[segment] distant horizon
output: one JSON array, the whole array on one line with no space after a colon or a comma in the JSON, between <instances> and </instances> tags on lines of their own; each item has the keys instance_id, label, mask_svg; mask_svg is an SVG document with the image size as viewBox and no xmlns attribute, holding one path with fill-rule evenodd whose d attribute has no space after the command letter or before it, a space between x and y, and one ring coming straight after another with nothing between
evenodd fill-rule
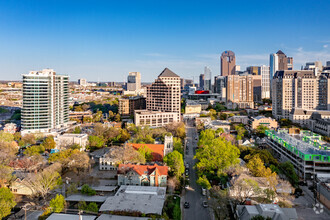
<instances>
[{"instance_id":1,"label":"distant horizon","mask_svg":"<svg viewBox=\"0 0 330 220\"><path fill-rule=\"evenodd\" d=\"M294 69L298 70L307 62L322 61L323 65L330 60L330 39L329 18L330 5L328 1L318 1L304 0L287 2L283 0L275 1L216 1L200 2L171 1L161 2L148 0L136 2L91 1L91 0L80 1L48 0L21 1L0 1L0 67L0 80L21 80L21 74L34 70L40 70L48 67L54 69L57 73L69 75L71 79L85 78L89 81L125 81L129 72L141 72L142 81L153 82L166 66L182 78L191 79L196 83L205 66L211 69L212 77L220 74L220 56L223 51L230 50L236 54L236 63L243 71L248 66L269 65L269 55L281 50L289 57L293 57Z\"/></svg>"}]
</instances>

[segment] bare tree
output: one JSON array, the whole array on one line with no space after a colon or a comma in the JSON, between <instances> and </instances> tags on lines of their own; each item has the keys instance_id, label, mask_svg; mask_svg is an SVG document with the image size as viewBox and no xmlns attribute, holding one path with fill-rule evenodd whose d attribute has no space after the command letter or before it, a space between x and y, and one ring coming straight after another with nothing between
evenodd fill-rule
<instances>
[{"instance_id":1,"label":"bare tree","mask_svg":"<svg viewBox=\"0 0 330 220\"><path fill-rule=\"evenodd\" d=\"M26 185L27 187L31 189L33 195L37 196L41 196L44 200L49 192L54 189L58 186L58 179L60 178L60 174L57 172L52 171L47 169L30 177L24 179L22 183Z\"/></svg>"},{"instance_id":2,"label":"bare tree","mask_svg":"<svg viewBox=\"0 0 330 220\"><path fill-rule=\"evenodd\" d=\"M236 181L233 186L230 190L231 192L231 196L235 198L239 203L243 203L246 199L252 196L259 194L261 191L261 190L256 181L252 179L241 179L237 181Z\"/></svg>"},{"instance_id":3,"label":"bare tree","mask_svg":"<svg viewBox=\"0 0 330 220\"><path fill-rule=\"evenodd\" d=\"M167 180L167 184L169 188L170 193L171 193L172 195L175 190L175 188L177 188L179 184L179 182L177 178L175 177L171 177Z\"/></svg>"},{"instance_id":4,"label":"bare tree","mask_svg":"<svg viewBox=\"0 0 330 220\"><path fill-rule=\"evenodd\" d=\"M118 147L120 146L115 146L111 152L109 156L113 158L121 163L141 163L145 163L146 160L145 159L141 154L132 147L130 146Z\"/></svg>"}]
</instances>

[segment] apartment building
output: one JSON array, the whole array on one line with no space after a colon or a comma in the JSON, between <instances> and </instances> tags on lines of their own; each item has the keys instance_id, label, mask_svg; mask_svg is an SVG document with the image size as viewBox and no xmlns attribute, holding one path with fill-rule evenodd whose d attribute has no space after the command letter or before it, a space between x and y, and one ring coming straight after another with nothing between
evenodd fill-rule
<instances>
[{"instance_id":1,"label":"apartment building","mask_svg":"<svg viewBox=\"0 0 330 220\"><path fill-rule=\"evenodd\" d=\"M127 78L127 91L139 91L141 88L141 76L140 72L129 72L129 74Z\"/></svg>"},{"instance_id":2,"label":"apartment building","mask_svg":"<svg viewBox=\"0 0 330 220\"><path fill-rule=\"evenodd\" d=\"M22 134L40 132L50 132L51 130L64 128L69 120L69 86L68 88L69 81L69 77L64 75L56 75L56 72L52 69L45 69L41 71L31 71L27 74L23 74L23 97L22 120Z\"/></svg>"},{"instance_id":3,"label":"apartment building","mask_svg":"<svg viewBox=\"0 0 330 220\"><path fill-rule=\"evenodd\" d=\"M282 161L290 161L293 165L299 177L305 180L314 178L315 174L319 178L321 177L326 178L330 178L330 150L329 152L330 145L322 141L322 137L310 131L301 131L297 133L291 133L286 129L281 129L277 131L273 130L266 130L267 140L267 144L272 148L275 155L277 157Z\"/></svg>"},{"instance_id":4,"label":"apartment building","mask_svg":"<svg viewBox=\"0 0 330 220\"><path fill-rule=\"evenodd\" d=\"M147 87L146 110L136 110L134 116L135 124L138 126L146 126L144 125L159 127L169 123L176 122L180 122L181 103L180 77L176 74L167 68L165 68L158 77L151 85Z\"/></svg>"},{"instance_id":5,"label":"apartment building","mask_svg":"<svg viewBox=\"0 0 330 220\"><path fill-rule=\"evenodd\" d=\"M295 108L299 109L308 110L330 110L330 99L327 97L330 97L330 82L328 73L318 74L311 70L287 70L283 71L277 71L273 79L272 84L272 101L273 105L272 112L275 118L278 119L284 118L288 119L290 118L290 114Z\"/></svg>"},{"instance_id":6,"label":"apartment building","mask_svg":"<svg viewBox=\"0 0 330 220\"><path fill-rule=\"evenodd\" d=\"M264 99L269 99L270 97L270 70L269 66L267 66L263 65L259 67L259 71L261 75L261 98Z\"/></svg>"},{"instance_id":7,"label":"apartment building","mask_svg":"<svg viewBox=\"0 0 330 220\"><path fill-rule=\"evenodd\" d=\"M163 125L175 122L179 122L180 120L180 114L176 112L167 112L157 111L139 110L135 110L134 118L134 122L136 126L145 126L158 127L162 127Z\"/></svg>"},{"instance_id":8,"label":"apartment building","mask_svg":"<svg viewBox=\"0 0 330 220\"><path fill-rule=\"evenodd\" d=\"M231 75L227 76L227 88L226 95L227 107L232 108L237 108L235 107L244 108L252 108L254 107L253 92L253 76L248 74L244 74L242 75Z\"/></svg>"},{"instance_id":9,"label":"apartment building","mask_svg":"<svg viewBox=\"0 0 330 220\"><path fill-rule=\"evenodd\" d=\"M119 103L118 112L121 116L129 116L134 115L134 111L137 110L141 110L146 109L146 98L141 96L133 96L128 97L119 99Z\"/></svg>"}]
</instances>

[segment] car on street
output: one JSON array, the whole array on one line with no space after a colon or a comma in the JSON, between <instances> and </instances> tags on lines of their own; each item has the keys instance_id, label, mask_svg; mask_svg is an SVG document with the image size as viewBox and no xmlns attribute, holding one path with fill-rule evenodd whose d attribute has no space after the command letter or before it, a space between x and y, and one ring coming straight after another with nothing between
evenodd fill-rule
<instances>
[{"instance_id":1,"label":"car on street","mask_svg":"<svg viewBox=\"0 0 330 220\"><path fill-rule=\"evenodd\" d=\"M208 207L208 203L205 201L203 201L202 204L203 207L206 208Z\"/></svg>"},{"instance_id":2,"label":"car on street","mask_svg":"<svg viewBox=\"0 0 330 220\"><path fill-rule=\"evenodd\" d=\"M185 202L184 204L184 208L189 208L190 206L189 202Z\"/></svg>"},{"instance_id":3,"label":"car on street","mask_svg":"<svg viewBox=\"0 0 330 220\"><path fill-rule=\"evenodd\" d=\"M202 195L205 196L206 196L206 189L204 188L202 188Z\"/></svg>"}]
</instances>

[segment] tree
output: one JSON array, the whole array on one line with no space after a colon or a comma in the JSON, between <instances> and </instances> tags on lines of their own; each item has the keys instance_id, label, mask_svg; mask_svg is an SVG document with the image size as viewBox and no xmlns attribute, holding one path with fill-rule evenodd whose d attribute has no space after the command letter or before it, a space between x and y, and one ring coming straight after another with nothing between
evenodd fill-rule
<instances>
[{"instance_id":1,"label":"tree","mask_svg":"<svg viewBox=\"0 0 330 220\"><path fill-rule=\"evenodd\" d=\"M89 135L89 143L90 147L95 148L99 148L103 147L104 143L104 141L102 137L96 136L91 135L90 137Z\"/></svg>"},{"instance_id":2,"label":"tree","mask_svg":"<svg viewBox=\"0 0 330 220\"><path fill-rule=\"evenodd\" d=\"M67 195L70 195L78 193L77 184L75 183L70 184L67 188L67 192L66 190Z\"/></svg>"},{"instance_id":3,"label":"tree","mask_svg":"<svg viewBox=\"0 0 330 220\"><path fill-rule=\"evenodd\" d=\"M139 148L138 151L141 155L143 157L144 157L147 162L148 162L152 161L153 157L151 149L146 146L143 146Z\"/></svg>"},{"instance_id":4,"label":"tree","mask_svg":"<svg viewBox=\"0 0 330 220\"><path fill-rule=\"evenodd\" d=\"M179 152L183 155L184 151L181 139L176 137L174 137L173 140L173 150L175 150Z\"/></svg>"},{"instance_id":5,"label":"tree","mask_svg":"<svg viewBox=\"0 0 330 220\"><path fill-rule=\"evenodd\" d=\"M11 209L16 205L16 203L14 199L14 196L10 190L11 189L5 188L7 187L3 187L1 188L0 189L0 219L2 219L7 216L11 213Z\"/></svg>"},{"instance_id":6,"label":"tree","mask_svg":"<svg viewBox=\"0 0 330 220\"><path fill-rule=\"evenodd\" d=\"M115 119L116 122L120 122L121 120L120 114L116 114Z\"/></svg>"},{"instance_id":7,"label":"tree","mask_svg":"<svg viewBox=\"0 0 330 220\"><path fill-rule=\"evenodd\" d=\"M251 179L247 178L249 179L242 179L236 182L235 183L232 187L232 192L235 192L232 196L238 200L240 202L238 203L243 203L246 199L252 196L258 195L260 192L260 188L258 184L255 180Z\"/></svg>"},{"instance_id":8,"label":"tree","mask_svg":"<svg viewBox=\"0 0 330 220\"><path fill-rule=\"evenodd\" d=\"M31 146L25 149L24 154L28 156L31 156L38 155L44 152L45 150L44 146L42 145L34 145L32 146Z\"/></svg>"},{"instance_id":9,"label":"tree","mask_svg":"<svg viewBox=\"0 0 330 220\"><path fill-rule=\"evenodd\" d=\"M110 109L109 114L109 119L111 119L112 120L114 116L114 114Z\"/></svg>"},{"instance_id":10,"label":"tree","mask_svg":"<svg viewBox=\"0 0 330 220\"><path fill-rule=\"evenodd\" d=\"M260 137L264 137L265 135L265 131L268 130L268 127L267 127L263 125L258 125L260 126L257 126L256 130L256 134Z\"/></svg>"},{"instance_id":11,"label":"tree","mask_svg":"<svg viewBox=\"0 0 330 220\"><path fill-rule=\"evenodd\" d=\"M56 148L56 141L55 143L54 138L53 136L49 136L45 138L42 144L44 147L44 148L48 150Z\"/></svg>"},{"instance_id":12,"label":"tree","mask_svg":"<svg viewBox=\"0 0 330 220\"><path fill-rule=\"evenodd\" d=\"M80 126L76 126L78 127L75 127L74 131L71 133L76 134L80 134L82 132Z\"/></svg>"},{"instance_id":13,"label":"tree","mask_svg":"<svg viewBox=\"0 0 330 220\"><path fill-rule=\"evenodd\" d=\"M13 134L2 131L0 131L0 140L3 142L10 142L14 141L14 137Z\"/></svg>"},{"instance_id":14,"label":"tree","mask_svg":"<svg viewBox=\"0 0 330 220\"><path fill-rule=\"evenodd\" d=\"M234 127L237 132L237 136L242 138L243 137L246 135L247 135L247 130L245 129L243 124L241 124L234 126Z\"/></svg>"},{"instance_id":15,"label":"tree","mask_svg":"<svg viewBox=\"0 0 330 220\"><path fill-rule=\"evenodd\" d=\"M93 121L96 122L97 122L101 121L102 115L102 111L97 111L97 112L93 117Z\"/></svg>"},{"instance_id":16,"label":"tree","mask_svg":"<svg viewBox=\"0 0 330 220\"><path fill-rule=\"evenodd\" d=\"M211 188L211 184L210 183L204 174L201 178L200 176L196 182L198 184L204 188L206 189L210 189Z\"/></svg>"},{"instance_id":17,"label":"tree","mask_svg":"<svg viewBox=\"0 0 330 220\"><path fill-rule=\"evenodd\" d=\"M205 176L211 175L218 174L219 177L223 172L230 167L239 163L239 152L238 148L223 138L222 137L214 138L215 132L209 130L202 131L198 144L200 148L198 149L194 158L198 160L196 166L201 175L207 175Z\"/></svg>"},{"instance_id":18,"label":"tree","mask_svg":"<svg viewBox=\"0 0 330 220\"><path fill-rule=\"evenodd\" d=\"M74 111L78 112L82 112L83 110L81 106L75 106L74 109Z\"/></svg>"},{"instance_id":19,"label":"tree","mask_svg":"<svg viewBox=\"0 0 330 220\"><path fill-rule=\"evenodd\" d=\"M184 171L184 163L182 154L177 151L173 151L165 156L163 160L170 168L171 169L170 172L172 175L173 176L177 176L175 177L180 178L182 175Z\"/></svg>"},{"instance_id":20,"label":"tree","mask_svg":"<svg viewBox=\"0 0 330 220\"><path fill-rule=\"evenodd\" d=\"M52 190L57 187L59 183L60 175L58 172L51 170L45 170L41 172L36 174L35 175L28 178L25 178L24 184L31 189L33 195L37 196L41 196L44 200L45 199L48 193Z\"/></svg>"},{"instance_id":21,"label":"tree","mask_svg":"<svg viewBox=\"0 0 330 220\"><path fill-rule=\"evenodd\" d=\"M56 197L51 200L49 205L52 211L58 213L62 212L65 206L65 199L63 195L61 195L57 194Z\"/></svg>"},{"instance_id":22,"label":"tree","mask_svg":"<svg viewBox=\"0 0 330 220\"><path fill-rule=\"evenodd\" d=\"M273 174L270 168L267 168L265 167L263 162L258 155L255 155L254 157L250 159L248 163L246 165L254 176L259 177L267 177Z\"/></svg>"},{"instance_id":23,"label":"tree","mask_svg":"<svg viewBox=\"0 0 330 220\"><path fill-rule=\"evenodd\" d=\"M126 129L120 129L120 135L118 141L122 143L124 143L128 140L129 140L131 136L130 135Z\"/></svg>"},{"instance_id":24,"label":"tree","mask_svg":"<svg viewBox=\"0 0 330 220\"><path fill-rule=\"evenodd\" d=\"M16 155L18 151L18 147L16 143L17 142L6 142L0 141L0 164L8 165L10 161L11 161L16 158Z\"/></svg>"},{"instance_id":25,"label":"tree","mask_svg":"<svg viewBox=\"0 0 330 220\"><path fill-rule=\"evenodd\" d=\"M21 139L25 144L32 144L30 145L36 144L36 138L34 134L28 134L24 135Z\"/></svg>"},{"instance_id":26,"label":"tree","mask_svg":"<svg viewBox=\"0 0 330 220\"><path fill-rule=\"evenodd\" d=\"M115 160L119 161L117 162L120 163L140 163L144 164L146 162L144 157L137 151L132 147L130 146L118 147L120 146L116 146L112 148L113 150L111 151L109 156Z\"/></svg>"},{"instance_id":27,"label":"tree","mask_svg":"<svg viewBox=\"0 0 330 220\"><path fill-rule=\"evenodd\" d=\"M78 209L81 210L85 210L83 211L98 213L98 207L96 203L92 202L87 205L85 201L80 201L78 204Z\"/></svg>"},{"instance_id":28,"label":"tree","mask_svg":"<svg viewBox=\"0 0 330 220\"><path fill-rule=\"evenodd\" d=\"M299 181L299 178L294 168L293 164L288 161L284 162L279 165L279 169L286 175L290 182L293 186L297 186Z\"/></svg>"},{"instance_id":29,"label":"tree","mask_svg":"<svg viewBox=\"0 0 330 220\"><path fill-rule=\"evenodd\" d=\"M81 189L81 193L87 195L92 196L96 194L96 191L89 186L90 185L84 184Z\"/></svg>"},{"instance_id":30,"label":"tree","mask_svg":"<svg viewBox=\"0 0 330 220\"><path fill-rule=\"evenodd\" d=\"M13 170L10 166L8 166L0 164L0 187L5 185L6 184L10 183L13 179L13 174L12 176Z\"/></svg>"},{"instance_id":31,"label":"tree","mask_svg":"<svg viewBox=\"0 0 330 220\"><path fill-rule=\"evenodd\" d=\"M94 127L93 135L100 137L102 137L105 132L106 132L107 128L101 123L96 123Z\"/></svg>"}]
</instances>

